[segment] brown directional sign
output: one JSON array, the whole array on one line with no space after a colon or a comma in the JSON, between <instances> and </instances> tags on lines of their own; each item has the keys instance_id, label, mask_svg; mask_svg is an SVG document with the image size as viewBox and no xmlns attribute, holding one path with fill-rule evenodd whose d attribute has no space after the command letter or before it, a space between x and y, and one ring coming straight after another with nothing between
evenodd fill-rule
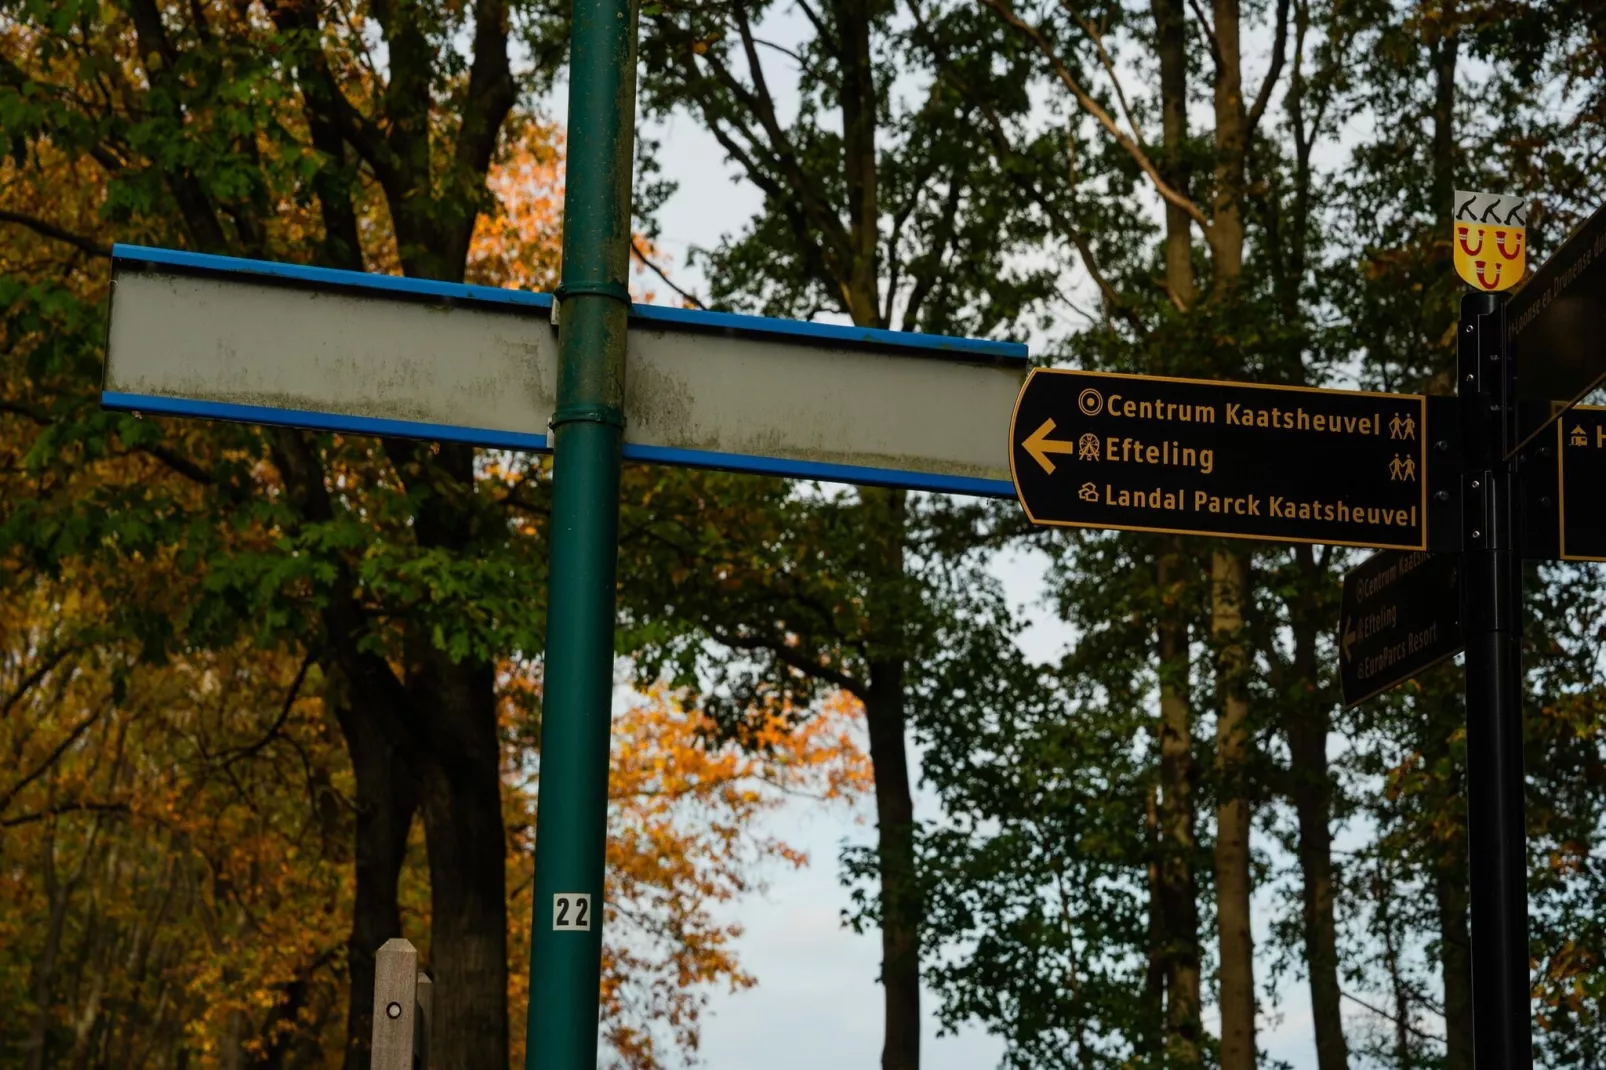
<instances>
[{"instance_id":1,"label":"brown directional sign","mask_svg":"<svg viewBox=\"0 0 1606 1070\"><path fill-rule=\"evenodd\" d=\"M1560 555L1563 560L1606 561L1606 408L1581 406L1573 408L1557 425L1558 489Z\"/></svg>"},{"instance_id":2,"label":"brown directional sign","mask_svg":"<svg viewBox=\"0 0 1606 1070\"><path fill-rule=\"evenodd\" d=\"M1427 546L1427 406L1425 397L1047 369L1031 373L1017 401L1011 428L1011 469L1017 493L1030 520L1040 524L1409 549Z\"/></svg>"},{"instance_id":3,"label":"brown directional sign","mask_svg":"<svg viewBox=\"0 0 1606 1070\"><path fill-rule=\"evenodd\" d=\"M1606 331L1606 207L1601 208L1512 296L1506 310L1506 325L1520 398L1571 403L1580 400L1606 378L1606 350L1599 344Z\"/></svg>"},{"instance_id":4,"label":"brown directional sign","mask_svg":"<svg viewBox=\"0 0 1606 1070\"><path fill-rule=\"evenodd\" d=\"M1340 681L1345 706L1351 706L1390 689L1464 649L1460 615L1461 588L1460 554L1388 550L1372 555L1344 577L1339 637Z\"/></svg>"}]
</instances>

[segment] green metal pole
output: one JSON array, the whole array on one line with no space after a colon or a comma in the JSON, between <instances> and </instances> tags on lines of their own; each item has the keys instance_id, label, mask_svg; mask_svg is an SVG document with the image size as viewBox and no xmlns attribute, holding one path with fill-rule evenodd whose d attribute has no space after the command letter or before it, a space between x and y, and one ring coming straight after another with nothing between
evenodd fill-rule
<instances>
[{"instance_id":1,"label":"green metal pole","mask_svg":"<svg viewBox=\"0 0 1606 1070\"><path fill-rule=\"evenodd\" d=\"M637 4L634 0L573 0L562 282L558 290L560 358L554 418L554 485L532 929L526 1070L595 1070L597 1064L602 908L615 614L615 586L628 290L631 173L633 154Z\"/></svg>"}]
</instances>

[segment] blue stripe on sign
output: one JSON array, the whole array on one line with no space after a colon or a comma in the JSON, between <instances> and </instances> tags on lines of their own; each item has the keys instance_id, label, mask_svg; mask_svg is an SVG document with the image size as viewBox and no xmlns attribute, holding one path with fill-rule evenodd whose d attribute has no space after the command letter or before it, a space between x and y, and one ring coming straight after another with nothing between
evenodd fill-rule
<instances>
[{"instance_id":1,"label":"blue stripe on sign","mask_svg":"<svg viewBox=\"0 0 1606 1070\"><path fill-rule=\"evenodd\" d=\"M870 485L976 496L1015 498L1013 484L1008 481L860 466L625 443L623 450L625 458L633 461L725 470L797 479Z\"/></svg>"},{"instance_id":2,"label":"blue stripe on sign","mask_svg":"<svg viewBox=\"0 0 1606 1070\"><path fill-rule=\"evenodd\" d=\"M915 333L638 304L632 304L632 317L642 325L707 334L766 337L771 339L868 348L934 358L944 357L1025 367L1028 361L1028 347L1022 343ZM242 274L284 279L309 285L348 290L364 290L423 297L508 305L550 311L552 295L490 287L460 284L123 244L113 247L114 262L161 264L209 274Z\"/></svg>"},{"instance_id":3,"label":"blue stripe on sign","mask_svg":"<svg viewBox=\"0 0 1606 1070\"><path fill-rule=\"evenodd\" d=\"M784 319L636 304L632 308L633 319L645 325L656 325L705 333L726 333L736 335L760 335L771 338L901 351L925 357L948 357L1024 366L1028 363L1028 347L1021 343L894 331Z\"/></svg>"},{"instance_id":4,"label":"blue stripe on sign","mask_svg":"<svg viewBox=\"0 0 1606 1070\"><path fill-rule=\"evenodd\" d=\"M546 435L318 412L107 391L102 391L101 402L105 409L275 425L345 433L449 441L487 448L540 451L548 448ZM715 469L788 478L871 485L974 496L1014 498L1014 488L1010 481L860 466L625 443L622 456L633 461Z\"/></svg>"},{"instance_id":5,"label":"blue stripe on sign","mask_svg":"<svg viewBox=\"0 0 1606 1070\"><path fill-rule=\"evenodd\" d=\"M345 290L364 290L431 298L517 306L549 313L552 303L550 294L309 266L123 244L113 246L114 267L119 260L167 265L208 274L242 274L278 278L310 285Z\"/></svg>"},{"instance_id":6,"label":"blue stripe on sign","mask_svg":"<svg viewBox=\"0 0 1606 1070\"><path fill-rule=\"evenodd\" d=\"M333 432L456 442L488 448L520 450L543 450L547 448L547 436L539 434L469 428L418 421L409 421L231 403L216 402L108 391L103 391L101 397L103 409L266 424Z\"/></svg>"}]
</instances>

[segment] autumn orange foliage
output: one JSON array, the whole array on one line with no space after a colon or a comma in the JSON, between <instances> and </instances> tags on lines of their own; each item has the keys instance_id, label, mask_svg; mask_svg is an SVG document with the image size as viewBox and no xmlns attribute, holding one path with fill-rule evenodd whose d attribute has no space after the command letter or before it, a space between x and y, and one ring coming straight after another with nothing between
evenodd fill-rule
<instances>
[{"instance_id":1,"label":"autumn orange foliage","mask_svg":"<svg viewBox=\"0 0 1606 1070\"><path fill-rule=\"evenodd\" d=\"M767 865L802 866L808 858L777 837L757 831L761 818L788 797L806 793L822 801L851 800L870 788L870 765L857 740L858 705L848 698L829 702L811 717L800 720L784 709L764 715L743 745L715 742L715 728L707 716L660 690L637 698L616 715L613 726L602 994L604 1038L623 1066L638 1070L660 1067L667 1052L696 1050L701 1012L712 987L747 988L757 980L741 968L735 944L742 930L721 907L762 888ZM537 764L529 779L510 778L510 827L519 831L508 871L517 890L511 945L526 955ZM521 964L513 973L512 1005L524 1006L526 978Z\"/></svg>"}]
</instances>

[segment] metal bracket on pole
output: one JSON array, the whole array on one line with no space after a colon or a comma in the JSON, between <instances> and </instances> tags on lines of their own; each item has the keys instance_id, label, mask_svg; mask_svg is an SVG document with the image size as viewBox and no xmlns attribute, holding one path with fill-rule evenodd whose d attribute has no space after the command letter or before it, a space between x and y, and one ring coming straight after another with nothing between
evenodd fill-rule
<instances>
[{"instance_id":1,"label":"metal bracket on pole","mask_svg":"<svg viewBox=\"0 0 1606 1070\"><path fill-rule=\"evenodd\" d=\"M634 306L627 286L620 283L603 281L604 282L561 282L554 292L550 315L551 324L555 327L560 326L561 309L565 301L569 298L588 295L608 298L622 303L628 313Z\"/></svg>"},{"instance_id":2,"label":"metal bracket on pole","mask_svg":"<svg viewBox=\"0 0 1606 1070\"><path fill-rule=\"evenodd\" d=\"M578 282L562 281L554 292L554 298L558 303L571 297L583 295L602 296L621 302L629 309L632 303L628 288L622 284L614 282Z\"/></svg>"},{"instance_id":3,"label":"metal bracket on pole","mask_svg":"<svg viewBox=\"0 0 1606 1070\"><path fill-rule=\"evenodd\" d=\"M625 426L624 413L616 406L601 404L560 405L554 412L548 424L554 430L565 423L584 422L600 423L621 429Z\"/></svg>"}]
</instances>

